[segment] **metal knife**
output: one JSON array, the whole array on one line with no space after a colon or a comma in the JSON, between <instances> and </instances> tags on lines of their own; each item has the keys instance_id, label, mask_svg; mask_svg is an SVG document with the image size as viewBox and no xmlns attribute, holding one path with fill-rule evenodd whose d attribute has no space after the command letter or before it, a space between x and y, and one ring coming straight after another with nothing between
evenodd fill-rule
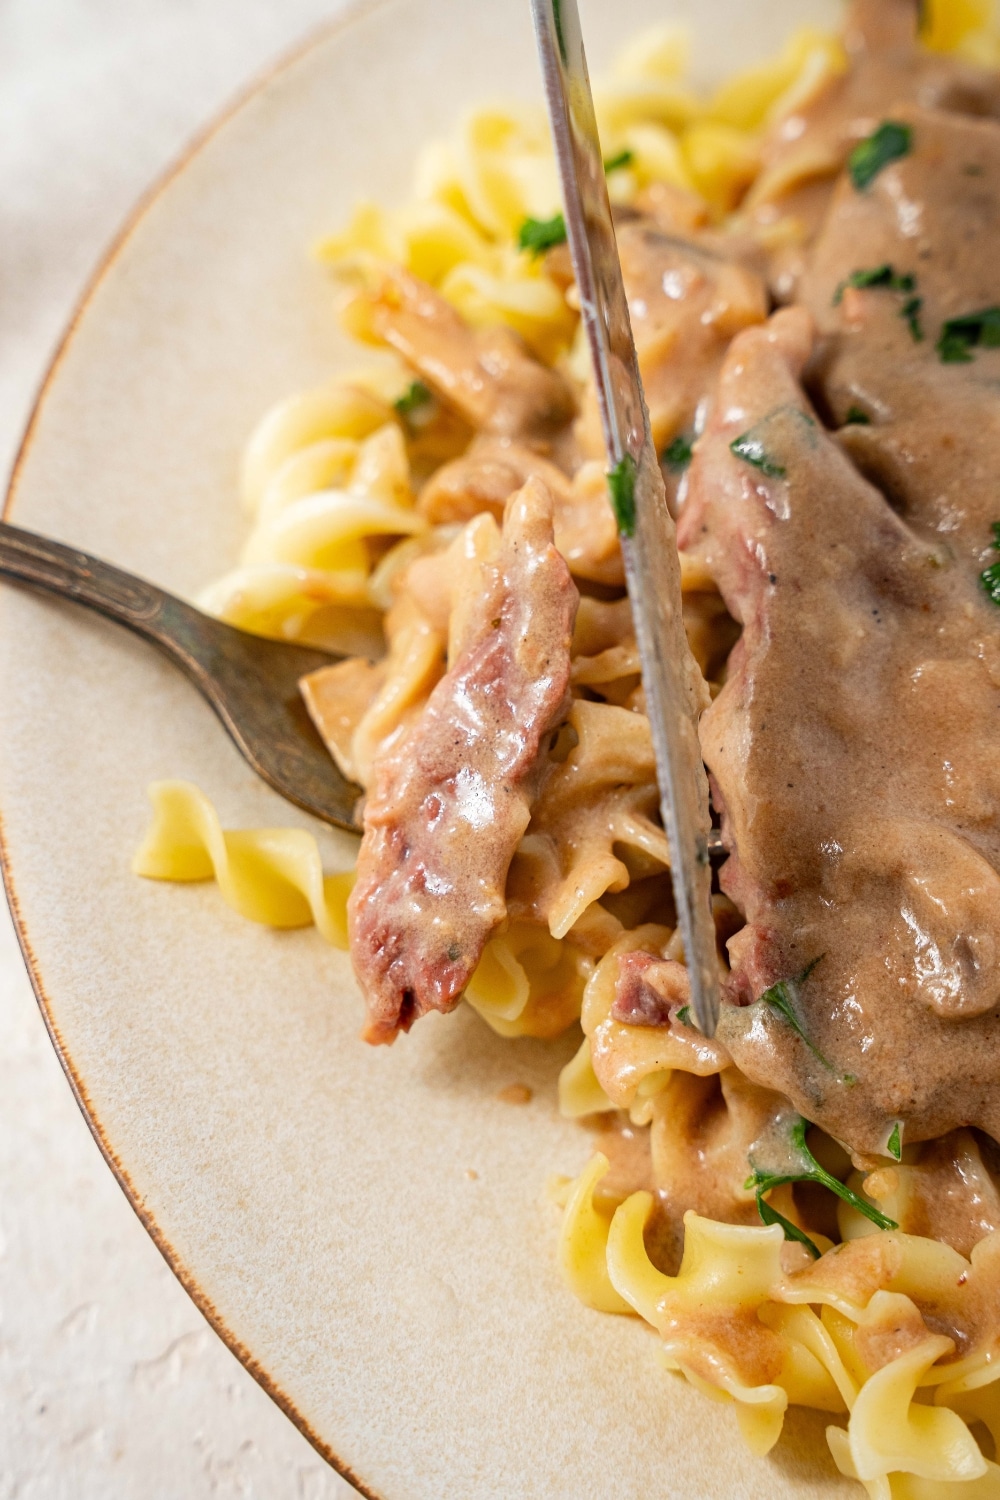
<instances>
[{"instance_id":1,"label":"metal knife","mask_svg":"<svg viewBox=\"0 0 1000 1500\"><path fill-rule=\"evenodd\" d=\"M709 791L698 738L699 674L685 637L676 536L644 398L616 242L576 0L531 0L548 106L564 197L566 226L584 323L589 340L609 464L609 485L617 516L657 767L663 818L670 848L673 890L691 985L692 1007L702 1032L714 1035L719 1005L719 970L711 897Z\"/></svg>"}]
</instances>

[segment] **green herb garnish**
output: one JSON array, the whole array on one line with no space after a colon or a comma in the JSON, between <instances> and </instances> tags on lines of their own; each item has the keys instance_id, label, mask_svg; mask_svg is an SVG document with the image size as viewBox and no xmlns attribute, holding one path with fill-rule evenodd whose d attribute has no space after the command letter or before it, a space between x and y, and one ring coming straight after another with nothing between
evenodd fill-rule
<instances>
[{"instance_id":1,"label":"green herb garnish","mask_svg":"<svg viewBox=\"0 0 1000 1500\"><path fill-rule=\"evenodd\" d=\"M915 342L921 342L924 337L923 329L919 319L924 299L918 296L911 296L904 303L901 309L901 315L907 323L912 337Z\"/></svg>"},{"instance_id":2,"label":"green herb garnish","mask_svg":"<svg viewBox=\"0 0 1000 1500\"><path fill-rule=\"evenodd\" d=\"M948 363L967 363L972 361L971 349L978 347L1000 347L1000 306L994 306L944 322L936 347L941 361Z\"/></svg>"},{"instance_id":3,"label":"green herb garnish","mask_svg":"<svg viewBox=\"0 0 1000 1500\"><path fill-rule=\"evenodd\" d=\"M787 469L768 454L761 440L753 436L751 432L747 432L730 442L730 448L734 455L760 470L765 476L784 478L787 473Z\"/></svg>"},{"instance_id":4,"label":"green herb garnish","mask_svg":"<svg viewBox=\"0 0 1000 1500\"><path fill-rule=\"evenodd\" d=\"M848 158L848 170L857 191L864 191L888 164L909 154L912 148L912 130L907 124L888 120L880 124L873 134L855 146Z\"/></svg>"},{"instance_id":5,"label":"green herb garnish","mask_svg":"<svg viewBox=\"0 0 1000 1500\"><path fill-rule=\"evenodd\" d=\"M847 288L866 289L884 289L904 295L907 299L901 307L901 316L906 320L914 341L921 341L924 335L919 319L923 299L915 295L916 279L911 273L897 273L891 265L887 263L876 267L856 270L838 284L833 300L834 305L839 305Z\"/></svg>"},{"instance_id":6,"label":"green herb garnish","mask_svg":"<svg viewBox=\"0 0 1000 1500\"><path fill-rule=\"evenodd\" d=\"M687 467L691 462L693 444L692 439L682 434L675 437L662 454L662 461L673 470L681 470Z\"/></svg>"},{"instance_id":7,"label":"green herb garnish","mask_svg":"<svg viewBox=\"0 0 1000 1500\"><path fill-rule=\"evenodd\" d=\"M895 1230L899 1225L823 1168L808 1148L805 1137L810 1123L793 1111L779 1116L772 1126L750 1149L748 1156L751 1173L744 1186L757 1192L759 1212L763 1194L784 1183L811 1182L827 1188L866 1217L881 1230Z\"/></svg>"},{"instance_id":8,"label":"green herb garnish","mask_svg":"<svg viewBox=\"0 0 1000 1500\"><path fill-rule=\"evenodd\" d=\"M759 998L758 1002L766 1005L780 1014L824 1067L836 1074L836 1069L819 1050L808 1036L798 1016L795 1004L798 991L825 955L821 956L810 963L799 975L791 979L779 981L764 992Z\"/></svg>"},{"instance_id":9,"label":"green herb garnish","mask_svg":"<svg viewBox=\"0 0 1000 1500\"><path fill-rule=\"evenodd\" d=\"M561 211L548 220L528 218L521 224L518 235L518 247L536 257L566 241L567 234L564 216Z\"/></svg>"},{"instance_id":10,"label":"green herb garnish","mask_svg":"<svg viewBox=\"0 0 1000 1500\"><path fill-rule=\"evenodd\" d=\"M634 152L629 148L625 148L604 162L604 169L606 174L629 167L634 161Z\"/></svg>"},{"instance_id":11,"label":"green herb garnish","mask_svg":"<svg viewBox=\"0 0 1000 1500\"><path fill-rule=\"evenodd\" d=\"M816 446L816 422L810 414L795 404L786 403L765 414L754 425L731 442L730 449L734 455L761 471L767 477L785 478L788 471L780 456L787 451L796 452L798 443L804 440L807 447L814 450Z\"/></svg>"},{"instance_id":12,"label":"green herb garnish","mask_svg":"<svg viewBox=\"0 0 1000 1500\"><path fill-rule=\"evenodd\" d=\"M980 582L993 603L1000 608L1000 562L995 562L983 571L980 576ZM1000 552L1000 522L994 522L992 526L993 540L992 544L993 550Z\"/></svg>"},{"instance_id":13,"label":"green herb garnish","mask_svg":"<svg viewBox=\"0 0 1000 1500\"><path fill-rule=\"evenodd\" d=\"M561 0L552 0L553 17L559 53L564 64L568 64L568 56L563 27L561 7Z\"/></svg>"},{"instance_id":14,"label":"green herb garnish","mask_svg":"<svg viewBox=\"0 0 1000 1500\"><path fill-rule=\"evenodd\" d=\"M856 405L852 405L848 410L845 419L845 425L871 425L871 417L862 409Z\"/></svg>"},{"instance_id":15,"label":"green herb garnish","mask_svg":"<svg viewBox=\"0 0 1000 1500\"><path fill-rule=\"evenodd\" d=\"M901 1128L902 1122L897 1121L893 1129L888 1138L887 1145L887 1151L898 1163L901 1159L902 1148L901 1139Z\"/></svg>"},{"instance_id":16,"label":"green herb garnish","mask_svg":"<svg viewBox=\"0 0 1000 1500\"><path fill-rule=\"evenodd\" d=\"M414 380L400 397L393 403L394 409L404 419L409 417L431 403L433 399L432 391L420 380Z\"/></svg>"},{"instance_id":17,"label":"green herb garnish","mask_svg":"<svg viewBox=\"0 0 1000 1500\"><path fill-rule=\"evenodd\" d=\"M763 1196L764 1189L759 1189L756 1194L757 1209L762 1222L766 1225L779 1224L783 1230L785 1239L798 1242L804 1245L816 1260L821 1257L821 1251L811 1238L766 1201Z\"/></svg>"},{"instance_id":18,"label":"green herb garnish","mask_svg":"<svg viewBox=\"0 0 1000 1500\"><path fill-rule=\"evenodd\" d=\"M611 501L620 534L630 538L634 535L636 514L635 503L635 489L638 471L636 460L627 452L617 465L608 473L607 478Z\"/></svg>"},{"instance_id":19,"label":"green herb garnish","mask_svg":"<svg viewBox=\"0 0 1000 1500\"><path fill-rule=\"evenodd\" d=\"M842 300L844 292L848 287L859 289L882 288L902 292L912 292L915 287L915 278L909 274L897 274L891 264L886 263L877 267L865 269L857 269L838 284L833 300L833 305L839 305Z\"/></svg>"},{"instance_id":20,"label":"green herb garnish","mask_svg":"<svg viewBox=\"0 0 1000 1500\"><path fill-rule=\"evenodd\" d=\"M685 1005L676 1012L676 1019L682 1024L686 1026L691 1026L691 1009L690 1005Z\"/></svg>"}]
</instances>

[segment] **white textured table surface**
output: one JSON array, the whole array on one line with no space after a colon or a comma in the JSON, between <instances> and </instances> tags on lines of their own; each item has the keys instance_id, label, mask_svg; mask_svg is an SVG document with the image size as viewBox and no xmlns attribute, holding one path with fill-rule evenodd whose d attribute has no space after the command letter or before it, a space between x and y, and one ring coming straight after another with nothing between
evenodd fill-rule
<instances>
[{"instance_id":1,"label":"white textured table surface","mask_svg":"<svg viewBox=\"0 0 1000 1500\"><path fill-rule=\"evenodd\" d=\"M0 1500L344 1500L355 1493L328 1469L209 1329L139 1225L93 1143L45 1035L4 906L0 914ZM138 196L205 122L258 70L339 8L338 0L0 0L0 469L6 475L38 384L87 278Z\"/></svg>"}]
</instances>

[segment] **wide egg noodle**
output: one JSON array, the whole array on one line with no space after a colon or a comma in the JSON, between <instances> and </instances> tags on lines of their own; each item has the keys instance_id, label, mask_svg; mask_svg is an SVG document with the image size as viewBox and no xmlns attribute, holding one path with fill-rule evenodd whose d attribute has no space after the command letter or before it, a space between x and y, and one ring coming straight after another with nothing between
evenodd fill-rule
<instances>
[{"instance_id":1,"label":"wide egg noodle","mask_svg":"<svg viewBox=\"0 0 1000 1500\"><path fill-rule=\"evenodd\" d=\"M304 829L261 829L224 831L211 801L193 784L180 781L155 782L149 790L154 809L153 821L133 860L133 872L145 878L181 882L215 881L226 903L247 919L280 929L315 925L329 942L341 949L347 948L346 902L354 881L353 871L324 875L316 839Z\"/></svg>"}]
</instances>

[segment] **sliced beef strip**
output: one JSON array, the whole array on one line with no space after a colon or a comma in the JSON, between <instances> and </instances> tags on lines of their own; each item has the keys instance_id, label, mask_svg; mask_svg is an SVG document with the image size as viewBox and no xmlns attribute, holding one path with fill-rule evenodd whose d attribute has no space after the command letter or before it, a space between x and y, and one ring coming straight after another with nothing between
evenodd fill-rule
<instances>
[{"instance_id":1,"label":"sliced beef strip","mask_svg":"<svg viewBox=\"0 0 1000 1500\"><path fill-rule=\"evenodd\" d=\"M611 1013L615 1021L635 1026L656 1028L669 1027L672 1015L690 1002L690 986L687 971L683 965L673 960L658 959L652 954L638 950L622 954L619 960L619 970Z\"/></svg>"},{"instance_id":2,"label":"sliced beef strip","mask_svg":"<svg viewBox=\"0 0 1000 1500\"><path fill-rule=\"evenodd\" d=\"M552 542L552 499L540 481L532 480L509 503L497 558L484 569L483 592L467 621L450 670L433 691L423 713L408 733L376 762L373 788L366 804L357 882L349 904L350 955L367 1004L366 1040L389 1043L426 1011L454 1009L488 939L504 919L506 872L525 828L544 768L548 737L568 709L571 637L578 597L565 563Z\"/></svg>"},{"instance_id":3,"label":"sliced beef strip","mask_svg":"<svg viewBox=\"0 0 1000 1500\"><path fill-rule=\"evenodd\" d=\"M1000 304L1000 123L908 108L898 114L912 129L911 154L887 167L862 194L845 177L838 187L801 291L825 336L823 350L810 379L852 460L881 488L912 529L931 539L945 561L958 561L972 573L981 570L990 547L992 523L1000 518L997 477L1000 472L1000 348L979 348L967 363L942 362L937 344L945 320ZM916 282L911 294L887 287L856 288L846 285L853 273L885 267ZM906 313L910 296L919 297L915 328Z\"/></svg>"},{"instance_id":4,"label":"sliced beef strip","mask_svg":"<svg viewBox=\"0 0 1000 1500\"><path fill-rule=\"evenodd\" d=\"M917 343L903 318L897 319L906 338L899 345L922 358L935 358L934 341L943 320L997 300L1000 284L996 237L1000 221L1000 123L906 105L895 110L892 117L910 128L910 148L905 155L887 164L867 187L860 191L847 173L838 180L800 288L799 300L810 308L824 334L843 330L843 302L837 298L852 271L888 265L915 278L922 303L919 319L931 337Z\"/></svg>"},{"instance_id":5,"label":"sliced beef strip","mask_svg":"<svg viewBox=\"0 0 1000 1500\"><path fill-rule=\"evenodd\" d=\"M847 71L831 79L807 105L776 122L762 148L762 174L745 204L748 221L766 234L777 212L800 221L799 243L777 251L772 258L772 283L782 301L790 298L803 271L810 242L823 219L834 184L852 149L886 118L897 119L906 104L976 116L1000 117L1000 75L957 58L930 52L919 44L917 0L854 0L844 33L850 61Z\"/></svg>"},{"instance_id":6,"label":"sliced beef strip","mask_svg":"<svg viewBox=\"0 0 1000 1500\"><path fill-rule=\"evenodd\" d=\"M517 335L506 326L476 331L432 287L399 267L385 272L377 293L358 296L352 318L359 331L394 348L451 409L472 427L508 440L520 440L547 453L575 414L575 399L564 376L535 360Z\"/></svg>"},{"instance_id":7,"label":"sliced beef strip","mask_svg":"<svg viewBox=\"0 0 1000 1500\"><path fill-rule=\"evenodd\" d=\"M486 510L500 519L508 498L532 477L540 478L552 495L554 504L553 522L557 547L575 576L612 587L621 587L625 581L614 514L609 504L603 468L593 474L593 465L570 480L557 466L526 445L483 434L474 439L466 453L437 469L420 491L418 509L432 525L464 522Z\"/></svg>"},{"instance_id":8,"label":"sliced beef strip","mask_svg":"<svg viewBox=\"0 0 1000 1500\"><path fill-rule=\"evenodd\" d=\"M693 241L665 234L647 217L620 225L618 239L626 289L655 442L662 451L677 436L690 440L704 419L705 403L714 387L728 343L736 332L767 317L768 297L763 281L756 273ZM486 508L497 514L512 491L534 473L554 492L556 541L576 577L616 587L624 583L617 535L602 476L591 484L589 470L579 474L581 459L604 460L604 446L593 383L589 383L574 445L561 440L551 451L567 473L524 440L512 440L509 421L503 431L493 427L476 438L465 454L433 473L420 495L419 509L433 523L466 518ZM667 469L670 498L682 482L683 463Z\"/></svg>"},{"instance_id":9,"label":"sliced beef strip","mask_svg":"<svg viewBox=\"0 0 1000 1500\"><path fill-rule=\"evenodd\" d=\"M983 654L983 640L997 640L994 609L967 568L943 565L939 553L903 522L822 428L802 391L800 377L813 349L813 322L804 309L790 309L733 341L708 430L695 451L689 501L680 522L680 545L701 550L744 634L730 659L728 682L702 721L702 743L731 856L722 872L723 887L746 916L746 926L729 944L732 968L719 1036L748 1078L787 1094L801 1111L861 1155L880 1153L897 1119L906 1141L930 1138L966 1123L1000 1131L1000 756L1000 680ZM781 979L809 1043L762 995Z\"/></svg>"},{"instance_id":10,"label":"sliced beef strip","mask_svg":"<svg viewBox=\"0 0 1000 1500\"><path fill-rule=\"evenodd\" d=\"M624 280L654 440L660 452L676 437L691 438L704 419L704 403L714 388L729 341L741 329L764 320L768 311L768 295L763 281L754 272L696 243L665 233L647 219L621 225L618 240ZM603 457L603 442L593 387L589 388L577 432L583 453Z\"/></svg>"}]
</instances>

